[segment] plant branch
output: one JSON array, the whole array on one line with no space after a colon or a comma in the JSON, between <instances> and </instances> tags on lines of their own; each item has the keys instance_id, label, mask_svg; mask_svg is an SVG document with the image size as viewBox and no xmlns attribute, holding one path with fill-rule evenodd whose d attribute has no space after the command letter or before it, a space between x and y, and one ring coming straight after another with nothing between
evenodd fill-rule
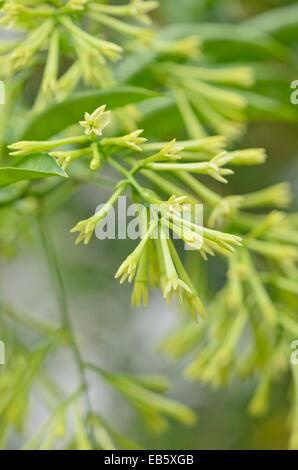
<instances>
[{"instance_id":1,"label":"plant branch","mask_svg":"<svg viewBox=\"0 0 298 470\"><path fill-rule=\"evenodd\" d=\"M92 404L89 392L88 382L86 376L84 361L77 343L75 333L72 324L69 311L66 293L63 277L52 239L48 230L44 219L41 213L38 214L38 221L39 229L42 242L46 255L48 261L48 265L52 280L55 289L57 302L58 302L61 321L64 329L68 332L70 340L70 344L77 367L80 380L83 389L85 393L87 410L90 415L92 412ZM93 442L95 441L92 426L90 429L90 436Z\"/></svg>"}]
</instances>

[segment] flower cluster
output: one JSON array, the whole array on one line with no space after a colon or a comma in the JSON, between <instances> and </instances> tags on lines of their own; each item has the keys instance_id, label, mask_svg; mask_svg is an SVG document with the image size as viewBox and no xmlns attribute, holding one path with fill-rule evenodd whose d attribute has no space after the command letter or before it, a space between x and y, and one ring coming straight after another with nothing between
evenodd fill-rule
<instances>
[{"instance_id":1,"label":"flower cluster","mask_svg":"<svg viewBox=\"0 0 298 470\"><path fill-rule=\"evenodd\" d=\"M38 428L31 439L23 446L22 450L48 450L65 440L81 450L120 448L124 449L139 448L139 445L115 430L97 411L91 409L86 422L83 408L80 402L83 392L82 387L75 388L65 399L59 402L52 392L53 386L50 379L45 372L45 363L50 354L68 341L67 336L57 325L38 320L28 315L13 309L9 306L5 306L5 314L2 320L2 327L1 334L7 345L7 354L14 356L15 360L7 363L0 376L0 388L3 400L0 406L1 412L1 435L2 447L6 443L8 435L11 429L19 430L24 428L30 407L29 397L32 388L38 381L42 384L41 395L46 403L50 395L54 406L49 416ZM99 368L92 363L85 363L81 365L86 371L95 373L106 385L111 387L125 398L152 431L161 433L168 425L170 420L187 426L191 426L196 423L196 414L191 408L167 396L169 385L168 381L164 376L156 375L136 375L112 372ZM21 342L17 336L12 336L10 329L12 322L16 322L42 338L42 342L33 352ZM70 416L74 422L73 428L68 426ZM93 430L90 434L87 429Z\"/></svg>"},{"instance_id":2,"label":"flower cluster","mask_svg":"<svg viewBox=\"0 0 298 470\"><path fill-rule=\"evenodd\" d=\"M217 387L227 385L235 375L241 377L254 376L258 378L258 385L249 405L249 411L254 415L263 415L268 412L270 405L270 392L276 379L288 372L290 367L289 346L297 334L296 315L298 286L298 263L297 216L281 211L288 207L291 201L291 192L288 184L279 184L253 193L223 198L190 175L181 178L183 182L187 183L197 197L209 206L209 225L218 227L228 232L237 232L242 238L242 246L227 257L228 271L227 282L215 296L209 295L205 300L208 305L208 319L197 326L185 321L181 327L164 341L163 348L170 356L177 358L192 356L191 363L184 369L188 379L204 381ZM297 439L293 433L292 447L297 448Z\"/></svg>"},{"instance_id":3,"label":"flower cluster","mask_svg":"<svg viewBox=\"0 0 298 470\"><path fill-rule=\"evenodd\" d=\"M212 227L212 224L220 218L221 212L228 213L241 206L242 198L229 199L222 207L215 195L192 175L207 175L222 183L226 183L226 177L234 172L225 165L246 165L263 163L265 156L263 149L252 149L229 152L225 150L226 142L222 136L210 137L189 141L162 143L151 143L142 137L142 129L123 136L110 137L104 135L111 121L111 114L103 105L91 113L85 113L85 119L79 123L85 134L57 140L42 142L21 141L9 146L12 156L26 156L39 153L47 153L66 169L71 163L86 157L91 160L90 167L93 171L105 165L111 165L124 179L120 180L111 197L101 209L90 217L78 223L71 231L79 233L77 244L82 241L86 244L91 240L96 228L105 218L120 195L130 188L145 207L154 207L155 213L153 219L147 208L142 214L143 236L136 248L121 265L115 277L121 280L135 281L132 297L132 305L148 304L148 292L150 287L160 287L166 300L170 301L172 294L176 294L181 303L185 301L195 317L204 315L204 307L199 295L184 267L170 234L179 238L190 248L199 252L204 259L217 254L229 257L241 243L241 237ZM197 221L193 212L184 210L188 202L194 205L202 201L211 208L208 227ZM138 178L138 174L153 183L154 191L142 185ZM179 186L179 179L190 188L186 190ZM256 194L250 196L252 202L259 198ZM263 197L268 199L270 195L268 191ZM165 201L161 194L169 195ZM172 183L168 178L169 174L173 179Z\"/></svg>"},{"instance_id":4,"label":"flower cluster","mask_svg":"<svg viewBox=\"0 0 298 470\"><path fill-rule=\"evenodd\" d=\"M195 63L180 64L172 62L165 62L156 67L156 76L171 91L189 134L193 138L205 137L208 132L222 134L231 140L236 139L243 131L246 118L244 113L248 102L241 90L251 87L254 82L254 73L252 67L239 67L235 66L225 67L215 66L213 68Z\"/></svg>"},{"instance_id":5,"label":"flower cluster","mask_svg":"<svg viewBox=\"0 0 298 470\"><path fill-rule=\"evenodd\" d=\"M195 424L197 419L195 414L191 409L172 399L166 397L162 394L167 390L168 386L163 377L157 376L134 376L126 374L116 374L99 368L88 363L89 368L99 375L111 386L125 398L127 399L152 430L159 432L163 431L167 426L167 419L171 419L188 426Z\"/></svg>"},{"instance_id":6,"label":"flower cluster","mask_svg":"<svg viewBox=\"0 0 298 470\"><path fill-rule=\"evenodd\" d=\"M47 57L44 69L40 93L37 102L39 106L43 99L51 99L67 94L76 87L82 77L87 84L99 86L111 83L111 75L107 62L116 61L121 57L123 47L116 43L105 39L103 35L98 37L91 34L84 29L84 21L88 20L102 28L148 43L154 38L154 33L147 27L150 22L149 13L157 7L157 1L130 0L128 4L122 6L103 4L94 0L75 0L48 2L40 2L30 1L20 2L12 0L2 1L0 24L6 27L26 32L26 37L7 42L1 52L0 58L1 76L12 76L20 71L39 64L43 52L47 50ZM64 58L71 59L71 64L67 70L61 73ZM130 19L142 25L138 26L129 23Z\"/></svg>"}]
</instances>

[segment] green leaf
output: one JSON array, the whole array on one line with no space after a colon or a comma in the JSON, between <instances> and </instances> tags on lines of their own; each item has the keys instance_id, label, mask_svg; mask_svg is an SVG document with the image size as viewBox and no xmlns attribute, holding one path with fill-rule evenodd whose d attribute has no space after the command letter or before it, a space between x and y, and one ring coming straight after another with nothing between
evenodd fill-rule
<instances>
[{"instance_id":1,"label":"green leaf","mask_svg":"<svg viewBox=\"0 0 298 470\"><path fill-rule=\"evenodd\" d=\"M167 28L163 34L169 38L182 37L186 35L197 35L203 40L203 53L211 55L221 60L230 61L234 60L239 61L239 54L241 51L241 61L252 60L260 60L266 58L271 58L282 59L289 56L289 50L264 32L242 23L238 25L213 23L195 24L188 24L174 25Z\"/></svg>"},{"instance_id":2,"label":"green leaf","mask_svg":"<svg viewBox=\"0 0 298 470\"><path fill-rule=\"evenodd\" d=\"M255 120L261 120L266 119L279 122L285 121L286 122L297 122L298 116L297 109L293 106L287 106L283 103L275 99L269 97L263 96L259 94L248 91L242 91L241 93L247 100L248 105L247 110L247 115L250 119Z\"/></svg>"},{"instance_id":3,"label":"green leaf","mask_svg":"<svg viewBox=\"0 0 298 470\"><path fill-rule=\"evenodd\" d=\"M53 158L47 155L34 155L36 156L26 157L19 160L17 162L14 166L10 167L4 167L0 168L0 186L6 186L21 181L28 180L32 180L50 177L53 176L59 176L64 178L68 178L68 176L63 169L61 169Z\"/></svg>"},{"instance_id":4,"label":"green leaf","mask_svg":"<svg viewBox=\"0 0 298 470\"><path fill-rule=\"evenodd\" d=\"M272 58L282 60L290 57L290 51L284 46L264 32L260 31L256 28L240 24L240 25L212 23L191 23L187 24L177 24L164 28L161 32L160 37L164 40L173 40L192 35L196 35L202 40L203 46L203 53L221 62L239 62L239 54L241 54L241 61L258 61L267 60ZM116 78L123 83L135 84L148 77L144 73L157 58L159 54L151 51L144 50L131 54L116 67Z\"/></svg>"},{"instance_id":5,"label":"green leaf","mask_svg":"<svg viewBox=\"0 0 298 470\"><path fill-rule=\"evenodd\" d=\"M270 10L246 21L244 24L261 32L273 35L277 38L286 42L298 41L298 5L287 5L287 6Z\"/></svg>"},{"instance_id":6,"label":"green leaf","mask_svg":"<svg viewBox=\"0 0 298 470\"><path fill-rule=\"evenodd\" d=\"M123 86L108 89L84 92L75 94L63 101L53 105L40 114L33 116L19 140L45 140L61 132L66 128L76 123L83 118L85 112L91 112L101 105L106 104L110 110L138 102L158 95L151 91L135 87Z\"/></svg>"},{"instance_id":7,"label":"green leaf","mask_svg":"<svg viewBox=\"0 0 298 470\"><path fill-rule=\"evenodd\" d=\"M175 137L179 138L181 132L185 127L182 118L172 97L163 97L154 99L142 104L141 109L142 120L140 126L146 130L146 135L160 138L162 140L171 140Z\"/></svg>"}]
</instances>

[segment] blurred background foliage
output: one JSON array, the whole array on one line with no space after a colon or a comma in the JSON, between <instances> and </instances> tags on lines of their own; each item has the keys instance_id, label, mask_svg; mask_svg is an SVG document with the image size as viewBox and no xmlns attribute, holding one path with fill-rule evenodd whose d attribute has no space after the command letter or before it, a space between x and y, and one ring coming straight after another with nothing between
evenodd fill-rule
<instances>
[{"instance_id":1,"label":"blurred background foliage","mask_svg":"<svg viewBox=\"0 0 298 470\"><path fill-rule=\"evenodd\" d=\"M133 248L133 241L103 241L93 240L87 248L75 248L68 230L109 194L96 183L75 191L58 210L51 214L48 224L52 233L56 249L59 254L72 314L83 356L108 370L167 375L172 380L171 395L198 411L199 423L189 430L174 424L161 435L157 436L147 431L131 410L125 406L119 396L95 378L91 378L92 399L96 409L118 430L135 439L147 448L162 449L286 449L289 433L289 407L288 376L274 387L270 413L265 418L251 418L247 412L248 403L255 385L253 379L235 383L227 389L213 390L209 386L185 381L182 377L183 363L173 363L159 351L160 343L167 334L174 329L179 317L179 307L173 304L167 308L159 295L153 297L147 310L132 310L130 302L130 286L119 288L118 282L112 280L120 260ZM206 42L206 56L212 61L230 62L233 54L235 63L258 62L260 79L257 85L259 93L283 100L285 107L290 107L290 81L298 79L297 64L298 20L293 16L293 24L275 29L272 37L278 41L281 52L285 46L290 50L290 58L281 58L277 64L257 54L250 57L251 50L236 44L229 50L229 40L221 44L221 26L233 23L241 29L252 28L270 34L276 18L275 9L282 7L297 8L297 2L281 0L160 0L160 9L153 14L156 21L171 31L171 24L180 24L179 28L200 31L208 37L208 26L219 31L219 40ZM33 325L42 318L50 323L58 321L57 308L52 285L48 277L44 252L38 241L37 229L33 220L17 217L18 209L23 213L24 207L16 207L16 214L1 213L0 229L1 251L4 256L1 262L1 294L3 301L2 310L13 309L11 328L21 334L25 349L20 351L20 356L28 354L25 346L40 346L32 329L13 321L14 314L20 320L24 312L32 317ZM266 147L269 157L265 165L247 170L239 168L229 180L228 192L238 194L256 190L268 185L286 180L293 185L295 196L295 207L298 208L298 143L297 122L292 118L281 121L255 118L249 123L247 131L238 143L238 147ZM40 389L42 385L37 384L31 394L24 398L30 400L30 413L26 419L24 435L15 431L6 445L11 448L20 447L36 432L46 416L46 410L42 404ZM59 378L59 386L65 395L73 389L75 374L66 349L54 354L46 364L49 374ZM220 264L212 261L209 268L209 280L215 287L222 284L225 274ZM263 75L262 66L271 64L273 76ZM268 20L260 21L254 16L272 14ZM7 348L7 362L17 361ZM145 118L144 127L150 125L150 118ZM163 128L164 121L158 121L157 125ZM15 227L13 231L7 229L7 225Z\"/></svg>"},{"instance_id":2,"label":"blurred background foliage","mask_svg":"<svg viewBox=\"0 0 298 470\"><path fill-rule=\"evenodd\" d=\"M175 0L166 0L162 2L162 18L165 18L165 23L174 22L172 23L199 21L210 22L218 21L221 22L237 22L242 21L259 14L263 12L287 5L295 5L295 0L284 1L282 0L264 0L262 1L252 0L248 2L245 0L228 0L225 2L218 0L185 0L181 5L175 4L175 9L173 6Z\"/></svg>"}]
</instances>

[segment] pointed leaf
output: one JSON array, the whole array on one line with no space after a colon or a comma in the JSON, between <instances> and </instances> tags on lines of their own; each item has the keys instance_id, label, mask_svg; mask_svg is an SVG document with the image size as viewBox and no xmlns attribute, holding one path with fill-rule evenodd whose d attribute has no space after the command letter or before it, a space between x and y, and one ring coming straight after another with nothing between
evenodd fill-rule
<instances>
[{"instance_id":1,"label":"pointed leaf","mask_svg":"<svg viewBox=\"0 0 298 470\"><path fill-rule=\"evenodd\" d=\"M26 180L32 180L56 176L67 178L68 176L64 170L59 166L53 158L47 155L34 155L34 156L22 158L13 166L0 168L0 186L4 186Z\"/></svg>"}]
</instances>

